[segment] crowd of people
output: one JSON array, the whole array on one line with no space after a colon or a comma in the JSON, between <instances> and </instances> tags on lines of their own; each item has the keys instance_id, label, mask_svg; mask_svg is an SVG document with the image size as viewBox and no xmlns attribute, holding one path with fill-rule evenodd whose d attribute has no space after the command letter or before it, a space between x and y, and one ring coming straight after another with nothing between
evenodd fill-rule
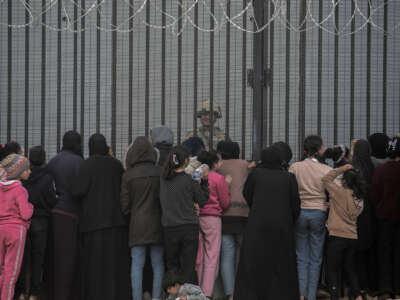
<instances>
[{"instance_id":1,"label":"crowd of people","mask_svg":"<svg viewBox=\"0 0 400 300\"><path fill-rule=\"evenodd\" d=\"M220 141L214 149L208 149L201 138L194 136L175 146L173 133L167 126L152 129L150 137L137 137L128 148L122 162L115 158L103 135L96 133L89 138L89 157L85 159L82 153L82 138L78 132L68 130L63 137L62 150L46 163L46 150L41 145L30 148L26 157L16 141L0 145L0 300L38 300L45 284L48 300L135 299L203 300L212 298L217 277L221 277L226 300L242 300L255 299L314 300L325 290L332 300L339 299L347 287L349 299L362 300L368 296L377 296L382 300L400 296L400 137L391 138L381 133L372 134L367 140L353 140L350 146L340 145L325 149L322 137L311 135L304 140L304 159L292 164L292 151L287 143L277 142L262 151L260 161L252 162L242 159L239 144L230 140Z\"/></svg>"}]
</instances>

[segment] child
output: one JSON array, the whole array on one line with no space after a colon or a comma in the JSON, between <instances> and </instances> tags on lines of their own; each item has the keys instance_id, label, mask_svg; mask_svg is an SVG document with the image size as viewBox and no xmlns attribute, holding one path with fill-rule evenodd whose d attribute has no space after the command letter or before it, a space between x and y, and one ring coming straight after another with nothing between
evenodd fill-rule
<instances>
[{"instance_id":1,"label":"child","mask_svg":"<svg viewBox=\"0 0 400 300\"><path fill-rule=\"evenodd\" d=\"M57 199L55 191L53 176L48 172L46 161L46 153L42 146L31 147L29 154L29 158L32 168L30 178L22 183L28 192L29 198L29 202L34 205L34 212L29 231L27 232L26 245L22 267L20 276L17 283L16 292L21 294L20 299L25 299L27 274L28 263L29 261L31 266L30 287L30 296L29 300L36 300L40 294L40 288L47 245L50 218L52 209L56 203Z\"/></svg>"},{"instance_id":2,"label":"child","mask_svg":"<svg viewBox=\"0 0 400 300\"><path fill-rule=\"evenodd\" d=\"M299 284L301 299L316 300L318 283L320 275L320 269L323 257L323 251L325 240L326 231L325 227L328 205L325 189L322 183L322 177L326 175L332 168L320 162L324 152L324 145L321 137L312 135L304 139L304 153L306 158L302 161L295 163L289 168L289 172L293 173L296 177L301 201L301 211L296 226L296 248L298 267Z\"/></svg>"},{"instance_id":3,"label":"child","mask_svg":"<svg viewBox=\"0 0 400 300\"><path fill-rule=\"evenodd\" d=\"M27 180L30 174L29 161L23 156L16 154L11 154L1 161L0 165L3 167L6 173L6 179L0 181L0 256L0 299L13 299L14 293L14 287L20 271L24 250L26 232L29 227L29 220L33 213L33 206L28 201L28 194L25 188L21 184L20 180Z\"/></svg>"},{"instance_id":4,"label":"child","mask_svg":"<svg viewBox=\"0 0 400 300\"><path fill-rule=\"evenodd\" d=\"M204 168L203 177L200 184L193 180L189 175L184 172L189 162L189 155L187 151L184 147L178 146L172 149L165 164L160 182L160 197L162 213L162 224L164 231L164 235L166 254L166 262L168 270L181 270L184 282L194 282L195 276L194 270L198 248L199 224L199 219L195 205L203 206L208 200L209 195L208 182L208 170Z\"/></svg>"},{"instance_id":5,"label":"child","mask_svg":"<svg viewBox=\"0 0 400 300\"><path fill-rule=\"evenodd\" d=\"M351 165L347 165L332 170L322 178L323 185L328 191L330 195L330 210L327 224L329 235L327 254L328 272L328 281L332 300L339 299L338 293L339 277L342 264L344 264L344 269L349 285L349 292L351 299L362 300L355 264L357 247L357 219L363 209L363 199L365 199L366 191L365 185L362 181L359 173L353 169ZM335 182L336 178L343 174L340 185Z\"/></svg>"},{"instance_id":6,"label":"child","mask_svg":"<svg viewBox=\"0 0 400 300\"><path fill-rule=\"evenodd\" d=\"M239 253L243 239L243 233L246 226L249 212L249 207L243 195L243 188L249 173L249 162L239 158L240 154L240 148L238 143L230 141L220 141L217 146L217 150L223 159L223 164L218 173L225 177L229 175L232 177L232 182L229 186L230 198L231 205L223 214L221 218L222 224L221 254L221 275L225 293L228 299L233 299L233 294L235 282L235 278L237 267L237 261L239 257Z\"/></svg>"},{"instance_id":7,"label":"child","mask_svg":"<svg viewBox=\"0 0 400 300\"><path fill-rule=\"evenodd\" d=\"M199 284L207 297L211 297L213 292L215 279L218 273L218 268L221 245L221 218L222 212L228 208L230 204L230 197L227 183L231 183L232 177L227 174L227 180L221 175L216 172L222 167L222 161L220 156L214 151L208 152L204 151L199 154L198 159L202 164L207 164L210 168L208 178L210 193L209 199L205 205L200 210L200 234L198 255L197 262L197 271Z\"/></svg>"},{"instance_id":8,"label":"child","mask_svg":"<svg viewBox=\"0 0 400 300\"><path fill-rule=\"evenodd\" d=\"M167 300L207 300L207 297L203 293L200 287L195 285L184 283L176 272L172 271L166 273L163 282L163 287L168 296Z\"/></svg>"}]
</instances>

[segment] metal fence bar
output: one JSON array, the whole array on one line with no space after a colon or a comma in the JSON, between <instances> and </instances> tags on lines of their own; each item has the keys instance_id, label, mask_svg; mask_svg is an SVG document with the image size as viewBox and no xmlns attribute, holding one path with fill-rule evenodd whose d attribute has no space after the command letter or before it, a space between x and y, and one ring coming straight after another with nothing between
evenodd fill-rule
<instances>
[{"instance_id":1,"label":"metal fence bar","mask_svg":"<svg viewBox=\"0 0 400 300\"><path fill-rule=\"evenodd\" d=\"M145 80L145 135L149 137L149 113L150 91L150 58L150 27L146 25L146 37L145 35L146 43L146 56L145 63L146 67ZM150 24L150 2L149 0L146 4L146 20L147 24Z\"/></svg>"},{"instance_id":2,"label":"metal fence bar","mask_svg":"<svg viewBox=\"0 0 400 300\"><path fill-rule=\"evenodd\" d=\"M339 39L338 35L339 29L338 31L339 23L339 3L337 3L335 9L335 34L336 32L334 39L334 117L334 144L336 145L338 141L338 88L338 72L339 50Z\"/></svg>"},{"instance_id":3,"label":"metal fence bar","mask_svg":"<svg viewBox=\"0 0 400 300\"><path fill-rule=\"evenodd\" d=\"M78 41L77 36L78 22L74 22L73 44L73 129L77 131L77 96L78 92L77 87L77 74L78 72L77 65L78 57L77 59L78 53ZM78 14L77 6L75 4L74 6L74 20L77 20Z\"/></svg>"},{"instance_id":4,"label":"metal fence bar","mask_svg":"<svg viewBox=\"0 0 400 300\"><path fill-rule=\"evenodd\" d=\"M242 54L242 142L241 148L242 152L242 158L246 158L246 101L246 80L247 58L247 35L245 30L247 29L247 13L246 10L242 17L243 27L245 29L242 33L242 41L243 45ZM244 9L247 5L247 1L243 0L243 7Z\"/></svg>"},{"instance_id":5,"label":"metal fence bar","mask_svg":"<svg viewBox=\"0 0 400 300\"><path fill-rule=\"evenodd\" d=\"M198 3L196 3L194 10L194 24L197 24L194 27L194 80L194 87L193 85L194 92L194 96L193 100L194 102L193 119L193 123L194 135L197 135L197 114L198 92L198 31L197 27L198 23L199 11Z\"/></svg>"},{"instance_id":6,"label":"metal fence bar","mask_svg":"<svg viewBox=\"0 0 400 300\"><path fill-rule=\"evenodd\" d=\"M225 133L225 138L229 137L229 133L230 115L230 23L228 22L226 26L226 78L225 82L226 92L226 104ZM230 5L230 1L227 1L226 12L228 17L230 18L231 12Z\"/></svg>"},{"instance_id":7,"label":"metal fence bar","mask_svg":"<svg viewBox=\"0 0 400 300\"><path fill-rule=\"evenodd\" d=\"M178 83L177 81L178 87L177 85L178 91L177 104L178 108L177 115L177 123L178 127L177 132L177 143L180 144L181 142L181 138L182 132L181 134L182 118L182 65L182 35L181 33L178 37L178 71L177 69L178 75ZM182 0L179 0L178 15L179 18L178 23L178 32L181 32L182 28Z\"/></svg>"},{"instance_id":8,"label":"metal fence bar","mask_svg":"<svg viewBox=\"0 0 400 300\"><path fill-rule=\"evenodd\" d=\"M62 2L58 2L57 5L57 24L58 28L57 37L57 135L57 152L61 151L60 150L61 130L61 87L62 77L61 70L62 62L61 33L61 18L62 6Z\"/></svg>"},{"instance_id":9,"label":"metal fence bar","mask_svg":"<svg viewBox=\"0 0 400 300\"><path fill-rule=\"evenodd\" d=\"M7 88L8 101L7 106L7 141L10 141L11 137L12 109L12 28L8 26L8 31L7 40L8 44L7 67L8 71ZM12 0L8 0L8 24L12 24Z\"/></svg>"},{"instance_id":10,"label":"metal fence bar","mask_svg":"<svg viewBox=\"0 0 400 300\"><path fill-rule=\"evenodd\" d=\"M44 146L45 144L45 123L46 101L46 27L42 25L42 37L41 42L42 40L41 57L41 145ZM42 23L45 24L46 22L46 13L42 13ZM46 0L42 0L42 8L43 10L46 6Z\"/></svg>"},{"instance_id":11,"label":"metal fence bar","mask_svg":"<svg viewBox=\"0 0 400 300\"><path fill-rule=\"evenodd\" d=\"M29 116L30 88L30 84L29 82L30 78L29 74L30 66L29 68L30 60L30 27L26 25L25 30L25 85L25 112L24 117L25 121L24 128L24 145L25 155L28 156L29 138ZM26 9L25 14L25 22L28 23L30 16L28 11ZM30 0L27 0L26 4L30 6Z\"/></svg>"},{"instance_id":12,"label":"metal fence bar","mask_svg":"<svg viewBox=\"0 0 400 300\"><path fill-rule=\"evenodd\" d=\"M353 139L354 137L354 126L355 104L354 105L355 98L355 36L353 33L351 36L351 48L350 69L350 138ZM355 18L353 18L351 22L351 32L355 32ZM352 3L351 10L352 14L353 14L355 10L355 3L353 0Z\"/></svg>"},{"instance_id":13,"label":"metal fence bar","mask_svg":"<svg viewBox=\"0 0 400 300\"><path fill-rule=\"evenodd\" d=\"M270 146L273 142L273 118L274 114L273 107L273 77L274 55L274 21L272 21L270 25L269 36L270 34L269 45L269 72L268 76L269 80L268 82L269 92L269 132L268 137L269 135L269 144ZM275 7L274 8L274 4L271 0L269 10L270 8L270 18L274 17L273 16L274 11Z\"/></svg>"},{"instance_id":14,"label":"metal fence bar","mask_svg":"<svg viewBox=\"0 0 400 300\"><path fill-rule=\"evenodd\" d=\"M303 141L305 137L305 94L306 58L306 22L307 4L307 0L301 0L300 5L300 19L299 17L300 28L299 53L299 101L298 120L299 124L298 133L298 149L302 149Z\"/></svg>"},{"instance_id":15,"label":"metal fence bar","mask_svg":"<svg viewBox=\"0 0 400 300\"><path fill-rule=\"evenodd\" d=\"M85 20L85 8L86 10L85 3L86 5L85 0L81 0L81 62L80 69L81 73L80 84L80 98L81 96L80 103L81 107L80 108L80 132L82 139L82 153L84 150L85 146L84 139L85 133L84 129L85 129L84 123L85 119L85 51L85 31L86 27Z\"/></svg>"},{"instance_id":16,"label":"metal fence bar","mask_svg":"<svg viewBox=\"0 0 400 300\"><path fill-rule=\"evenodd\" d=\"M214 31L211 31L210 34L210 112L211 110L210 117L210 124L214 124L214 69ZM213 20L214 21L213 17L215 9L215 0L211 0L210 9L211 12L210 17L210 27L215 25L214 24ZM210 126L209 141L209 145L210 149L212 148L213 144L214 126Z\"/></svg>"},{"instance_id":17,"label":"metal fence bar","mask_svg":"<svg viewBox=\"0 0 400 300\"><path fill-rule=\"evenodd\" d=\"M166 15L162 13L162 24L163 28L161 33L162 35L161 57L161 121L162 125L165 125L165 112L166 90L166 39L166 29L163 27L166 26ZM166 0L162 0L162 11L166 11Z\"/></svg>"},{"instance_id":18,"label":"metal fence bar","mask_svg":"<svg viewBox=\"0 0 400 300\"><path fill-rule=\"evenodd\" d=\"M268 133L269 126L268 121L269 117L268 113L269 109L268 104L269 93L268 95L269 79L268 75L269 69L269 28L263 31L264 35L263 40L263 53L264 57L263 64L262 81L261 83L263 88L262 107L263 108L262 113L262 121L261 123L263 135L261 151L265 147L268 140ZM264 18L262 24L266 24L269 19L269 6L270 0L264 1L263 6L264 12L263 16Z\"/></svg>"},{"instance_id":19,"label":"metal fence bar","mask_svg":"<svg viewBox=\"0 0 400 300\"><path fill-rule=\"evenodd\" d=\"M129 76L128 83L129 81L128 88L129 107L128 134L128 143L131 144L133 139L133 83L133 59L134 55L133 50L133 22L134 22L133 18L129 18L129 42L128 40L129 47ZM135 0L130 0L129 4L129 15L132 16L134 12L134 7L133 9L134 1Z\"/></svg>"},{"instance_id":20,"label":"metal fence bar","mask_svg":"<svg viewBox=\"0 0 400 300\"><path fill-rule=\"evenodd\" d=\"M97 10L96 15L97 13L96 20L97 27L96 34L96 132L99 133L100 131L100 79L101 69L100 65L101 55L101 38L100 23L101 19L100 10ZM97 5L100 5L101 1L102 0L97 0Z\"/></svg>"},{"instance_id":21,"label":"metal fence bar","mask_svg":"<svg viewBox=\"0 0 400 300\"><path fill-rule=\"evenodd\" d=\"M289 124L290 92L290 37L291 31L289 27L290 26L286 26L286 44L285 67L286 65L285 74L285 142L288 143L289 141L289 128L290 124ZM290 22L290 1L286 1L286 14L287 22L291 23Z\"/></svg>"},{"instance_id":22,"label":"metal fence bar","mask_svg":"<svg viewBox=\"0 0 400 300\"><path fill-rule=\"evenodd\" d=\"M323 34L322 29L320 26L318 29L318 69L317 90L317 132L319 136L321 136L322 130L322 61L323 57L322 53L323 43L322 45L323 38ZM323 4L324 0L319 0L319 23L321 24L323 20Z\"/></svg>"},{"instance_id":23,"label":"metal fence bar","mask_svg":"<svg viewBox=\"0 0 400 300\"><path fill-rule=\"evenodd\" d=\"M117 33L114 29L112 32L112 50L111 73L111 81L112 79L111 88L111 146L114 154L116 150L116 114L117 94L116 96L117 89L116 85L117 79L116 64L117 66ZM117 1L112 1L112 19L111 21L113 26L117 26Z\"/></svg>"},{"instance_id":24,"label":"metal fence bar","mask_svg":"<svg viewBox=\"0 0 400 300\"><path fill-rule=\"evenodd\" d=\"M253 159L258 160L263 146L263 107L264 85L264 59L268 59L264 55L264 35L263 31L258 33L254 34L253 59L254 76L253 89L253 154L252 152ZM254 0L254 28L256 29L255 24L263 24L264 20L264 0Z\"/></svg>"},{"instance_id":25,"label":"metal fence bar","mask_svg":"<svg viewBox=\"0 0 400 300\"><path fill-rule=\"evenodd\" d=\"M367 109L366 113L367 117L366 120L367 136L371 135L370 134L370 117L371 103L370 105L371 97L371 25L368 21L367 28L367 75L366 90L366 101ZM371 14L371 4L368 0L368 8L367 17L370 18Z\"/></svg>"},{"instance_id":26,"label":"metal fence bar","mask_svg":"<svg viewBox=\"0 0 400 300\"><path fill-rule=\"evenodd\" d=\"M387 43L388 21L388 4L386 1L384 4L384 26L383 47L383 83L382 81L383 87L383 93L382 97L383 107L382 117L383 127L383 132L386 133L387 131Z\"/></svg>"}]
</instances>

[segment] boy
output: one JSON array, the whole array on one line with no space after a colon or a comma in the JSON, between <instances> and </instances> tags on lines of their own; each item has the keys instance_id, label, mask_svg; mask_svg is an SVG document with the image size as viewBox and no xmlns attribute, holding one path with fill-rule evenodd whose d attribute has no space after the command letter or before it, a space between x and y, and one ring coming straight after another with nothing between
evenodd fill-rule
<instances>
[{"instance_id":1,"label":"boy","mask_svg":"<svg viewBox=\"0 0 400 300\"><path fill-rule=\"evenodd\" d=\"M23 156L16 154L9 154L0 164L6 172L6 178L0 181L0 275L0 299L13 299L15 282L19 275L24 248L26 233L30 223L29 221L33 213L33 206L28 201L28 194L25 188L21 184L20 180L27 180L30 175L29 161Z\"/></svg>"},{"instance_id":2,"label":"boy","mask_svg":"<svg viewBox=\"0 0 400 300\"><path fill-rule=\"evenodd\" d=\"M167 300L209 300L203 293L200 287L198 286L186 283L184 285L176 271L170 271L165 274L163 282L163 288L168 295Z\"/></svg>"},{"instance_id":3,"label":"boy","mask_svg":"<svg viewBox=\"0 0 400 300\"><path fill-rule=\"evenodd\" d=\"M34 207L34 213L31 222L30 228L27 234L25 252L21 270L21 274L18 280L16 288L16 293L20 295L19 299L28 299L25 295L26 291L27 270L29 267L28 262L30 262L31 271L30 282L30 295L29 300L37 300L40 293L40 285L42 277L43 267L47 243L49 221L51 214L51 210L57 201L53 178L47 169L46 160L46 153L42 146L35 146L30 149L29 154L29 158L31 166L31 174L28 180L23 181L23 185L28 192L29 197L29 201Z\"/></svg>"}]
</instances>

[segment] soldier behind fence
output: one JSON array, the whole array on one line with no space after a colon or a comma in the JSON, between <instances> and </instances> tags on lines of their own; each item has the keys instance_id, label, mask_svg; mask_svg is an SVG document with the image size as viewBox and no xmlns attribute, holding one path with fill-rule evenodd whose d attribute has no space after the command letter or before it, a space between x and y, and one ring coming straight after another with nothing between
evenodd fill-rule
<instances>
[{"instance_id":1,"label":"soldier behind fence","mask_svg":"<svg viewBox=\"0 0 400 300\"><path fill-rule=\"evenodd\" d=\"M219 141L225 140L225 135L223 131L219 127L215 126L216 121L222 117L221 108L216 101L214 101L213 110L213 117L211 114L211 100L204 100L200 102L197 108L197 118L200 118L201 126L197 129L197 133L193 130L187 133L184 139L187 139L193 136L197 136L202 139L207 150L209 150L218 144ZM210 138L211 130L212 128L213 140L211 148L210 146Z\"/></svg>"}]
</instances>

